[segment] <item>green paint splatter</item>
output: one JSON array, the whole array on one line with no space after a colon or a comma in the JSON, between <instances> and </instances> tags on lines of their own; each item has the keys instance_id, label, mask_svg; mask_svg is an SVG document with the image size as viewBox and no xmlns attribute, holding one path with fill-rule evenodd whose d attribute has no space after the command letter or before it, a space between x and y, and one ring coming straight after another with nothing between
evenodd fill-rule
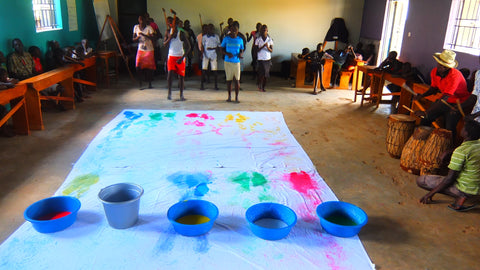
<instances>
[{"instance_id":1,"label":"green paint splatter","mask_svg":"<svg viewBox=\"0 0 480 270\"><path fill-rule=\"evenodd\" d=\"M89 190L90 186L94 185L95 184L99 181L99 176L95 174L85 174L83 175L77 176L74 180L69 183L68 185L62 192L63 195L69 195L73 193L76 193L76 197L78 198L82 196L85 192Z\"/></svg>"},{"instance_id":2,"label":"green paint splatter","mask_svg":"<svg viewBox=\"0 0 480 270\"><path fill-rule=\"evenodd\" d=\"M257 186L264 185L267 183L267 179L261 174L257 172L253 172L252 175L252 182L253 186Z\"/></svg>"},{"instance_id":3,"label":"green paint splatter","mask_svg":"<svg viewBox=\"0 0 480 270\"><path fill-rule=\"evenodd\" d=\"M239 190L242 192L251 192L255 188L256 192L258 192L258 200L262 202L267 201L271 202L275 202L276 198L268 194L269 187L268 185L268 181L266 177L260 173L256 172L248 173L250 172L241 172L243 173L238 172L233 175L229 178L230 181L239 185ZM244 208L248 208L253 204L249 199L245 199L240 203ZM259 189L255 187L264 187Z\"/></svg>"},{"instance_id":4,"label":"green paint splatter","mask_svg":"<svg viewBox=\"0 0 480 270\"><path fill-rule=\"evenodd\" d=\"M259 197L258 197L261 202L266 202L264 201L272 202L276 201L276 198L270 195L266 194L260 194Z\"/></svg>"},{"instance_id":5,"label":"green paint splatter","mask_svg":"<svg viewBox=\"0 0 480 270\"><path fill-rule=\"evenodd\" d=\"M161 113L153 113L149 114L150 119L152 120L159 121L163 120L163 114Z\"/></svg>"},{"instance_id":6,"label":"green paint splatter","mask_svg":"<svg viewBox=\"0 0 480 270\"><path fill-rule=\"evenodd\" d=\"M173 121L176 115L176 113L165 113L164 117L169 118L171 118Z\"/></svg>"},{"instance_id":7,"label":"green paint splatter","mask_svg":"<svg viewBox=\"0 0 480 270\"><path fill-rule=\"evenodd\" d=\"M150 114L149 115L150 119L156 121L161 121L165 119L163 118L171 118L169 119L174 120L176 113L152 113Z\"/></svg>"},{"instance_id":8,"label":"green paint splatter","mask_svg":"<svg viewBox=\"0 0 480 270\"><path fill-rule=\"evenodd\" d=\"M247 172L244 172L239 175L235 176L230 179L232 182L237 183L239 184L243 191L250 191L250 177Z\"/></svg>"}]
</instances>

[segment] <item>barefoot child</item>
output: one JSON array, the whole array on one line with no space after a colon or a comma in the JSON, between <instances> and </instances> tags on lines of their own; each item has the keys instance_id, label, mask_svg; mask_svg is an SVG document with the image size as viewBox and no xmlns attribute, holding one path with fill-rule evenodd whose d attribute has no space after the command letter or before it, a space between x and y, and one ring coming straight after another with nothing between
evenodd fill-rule
<instances>
[{"instance_id":1,"label":"barefoot child","mask_svg":"<svg viewBox=\"0 0 480 270\"><path fill-rule=\"evenodd\" d=\"M476 122L473 117L466 117L464 126L460 134L464 139L463 143L453 151L452 157L448 166L449 171L447 176L433 175L427 175L419 176L417 180L417 185L422 188L430 191L420 199L420 202L425 204L431 202L433 197L437 193L441 193L455 198L454 203L447 206L451 209L457 211L466 211L476 206L476 203L466 207L464 204L467 198L474 198L478 199L480 192L480 123Z\"/></svg>"},{"instance_id":2,"label":"barefoot child","mask_svg":"<svg viewBox=\"0 0 480 270\"><path fill-rule=\"evenodd\" d=\"M240 85L240 60L243 56L244 44L242 39L238 35L238 28L235 24L230 27L230 33L223 39L221 44L222 52L225 56L225 62L224 62L226 77L228 92L228 97L227 102L231 102L232 80L235 84L235 102L239 104L238 96Z\"/></svg>"}]
</instances>

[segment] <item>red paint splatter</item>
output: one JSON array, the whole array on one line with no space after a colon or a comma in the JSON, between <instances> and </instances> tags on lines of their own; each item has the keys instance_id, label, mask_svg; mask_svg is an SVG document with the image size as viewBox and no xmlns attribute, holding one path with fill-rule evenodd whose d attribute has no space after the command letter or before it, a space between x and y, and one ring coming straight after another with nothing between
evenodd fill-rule
<instances>
[{"instance_id":1,"label":"red paint splatter","mask_svg":"<svg viewBox=\"0 0 480 270\"><path fill-rule=\"evenodd\" d=\"M44 215L38 218L37 220L52 220L61 218L66 216L72 213L68 211L62 211L64 212L59 212L51 213Z\"/></svg>"},{"instance_id":2,"label":"red paint splatter","mask_svg":"<svg viewBox=\"0 0 480 270\"><path fill-rule=\"evenodd\" d=\"M292 183L294 189L303 194L308 195L308 191L317 189L317 185L306 172L302 171L300 173L294 172L290 173L288 177L290 182Z\"/></svg>"},{"instance_id":3,"label":"red paint splatter","mask_svg":"<svg viewBox=\"0 0 480 270\"><path fill-rule=\"evenodd\" d=\"M208 115L209 114L202 114L200 115L196 113L189 113L191 114L187 114L186 117L193 118L202 118L206 120L214 120L214 118L213 117Z\"/></svg>"},{"instance_id":4,"label":"red paint splatter","mask_svg":"<svg viewBox=\"0 0 480 270\"><path fill-rule=\"evenodd\" d=\"M199 117L204 119L207 120L213 120L214 118L206 114L203 114Z\"/></svg>"}]
</instances>

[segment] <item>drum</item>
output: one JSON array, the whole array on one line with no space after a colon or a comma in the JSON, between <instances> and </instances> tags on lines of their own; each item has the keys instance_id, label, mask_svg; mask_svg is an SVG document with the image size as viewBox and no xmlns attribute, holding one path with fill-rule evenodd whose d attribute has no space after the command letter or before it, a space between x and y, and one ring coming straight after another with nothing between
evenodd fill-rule
<instances>
[{"instance_id":1,"label":"drum","mask_svg":"<svg viewBox=\"0 0 480 270\"><path fill-rule=\"evenodd\" d=\"M415 130L412 136L408 140L403 148L400 160L400 167L404 170L410 173L418 175L420 174L421 165L420 162L420 155L425 145L426 141L429 137L433 129L432 127L422 126L418 126Z\"/></svg>"},{"instance_id":2,"label":"drum","mask_svg":"<svg viewBox=\"0 0 480 270\"><path fill-rule=\"evenodd\" d=\"M420 155L421 170L419 174L424 175L439 174L441 162L440 157L442 153L449 149L452 145L452 132L448 130L439 128L434 130L430 135L426 142L424 147Z\"/></svg>"},{"instance_id":3,"label":"drum","mask_svg":"<svg viewBox=\"0 0 480 270\"><path fill-rule=\"evenodd\" d=\"M386 139L386 145L387 151L391 157L396 158L400 158L405 144L413 133L416 119L410 116L402 114L393 114L389 116L388 125L387 123L388 129Z\"/></svg>"}]
</instances>

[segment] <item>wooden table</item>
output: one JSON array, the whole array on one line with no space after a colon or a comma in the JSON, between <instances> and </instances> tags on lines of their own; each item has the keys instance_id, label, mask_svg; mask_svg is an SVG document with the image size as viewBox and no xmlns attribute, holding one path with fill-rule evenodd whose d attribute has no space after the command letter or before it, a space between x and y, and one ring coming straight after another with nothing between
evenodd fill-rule
<instances>
[{"instance_id":1,"label":"wooden table","mask_svg":"<svg viewBox=\"0 0 480 270\"><path fill-rule=\"evenodd\" d=\"M85 65L84 66L77 64L71 64L74 69L74 73L82 72L84 75L82 79L80 78L73 78L73 82L75 83L79 83L87 85L92 87L93 90L95 90L97 85L97 69L96 60L97 62L96 55L92 57L86 58L81 62Z\"/></svg>"},{"instance_id":2,"label":"wooden table","mask_svg":"<svg viewBox=\"0 0 480 270\"><path fill-rule=\"evenodd\" d=\"M12 107L10 111L0 120L0 126L4 125L8 121L11 117L13 121L13 126L16 134L24 135L28 135L30 134L27 115L27 111L25 99L25 95L27 88L27 84L18 84L13 88L0 90L0 104L4 105L5 104L10 103Z\"/></svg>"},{"instance_id":3,"label":"wooden table","mask_svg":"<svg viewBox=\"0 0 480 270\"><path fill-rule=\"evenodd\" d=\"M27 106L27 111L29 128L35 130L43 130L44 128L41 107L41 100L57 100L61 102L62 106L66 109L75 109L73 81L73 75L76 69L72 66L66 66L49 71L22 81L21 83L27 84L28 88L25 95L25 98ZM65 88L61 96L44 96L40 94L40 91L58 83L59 83Z\"/></svg>"}]
</instances>

